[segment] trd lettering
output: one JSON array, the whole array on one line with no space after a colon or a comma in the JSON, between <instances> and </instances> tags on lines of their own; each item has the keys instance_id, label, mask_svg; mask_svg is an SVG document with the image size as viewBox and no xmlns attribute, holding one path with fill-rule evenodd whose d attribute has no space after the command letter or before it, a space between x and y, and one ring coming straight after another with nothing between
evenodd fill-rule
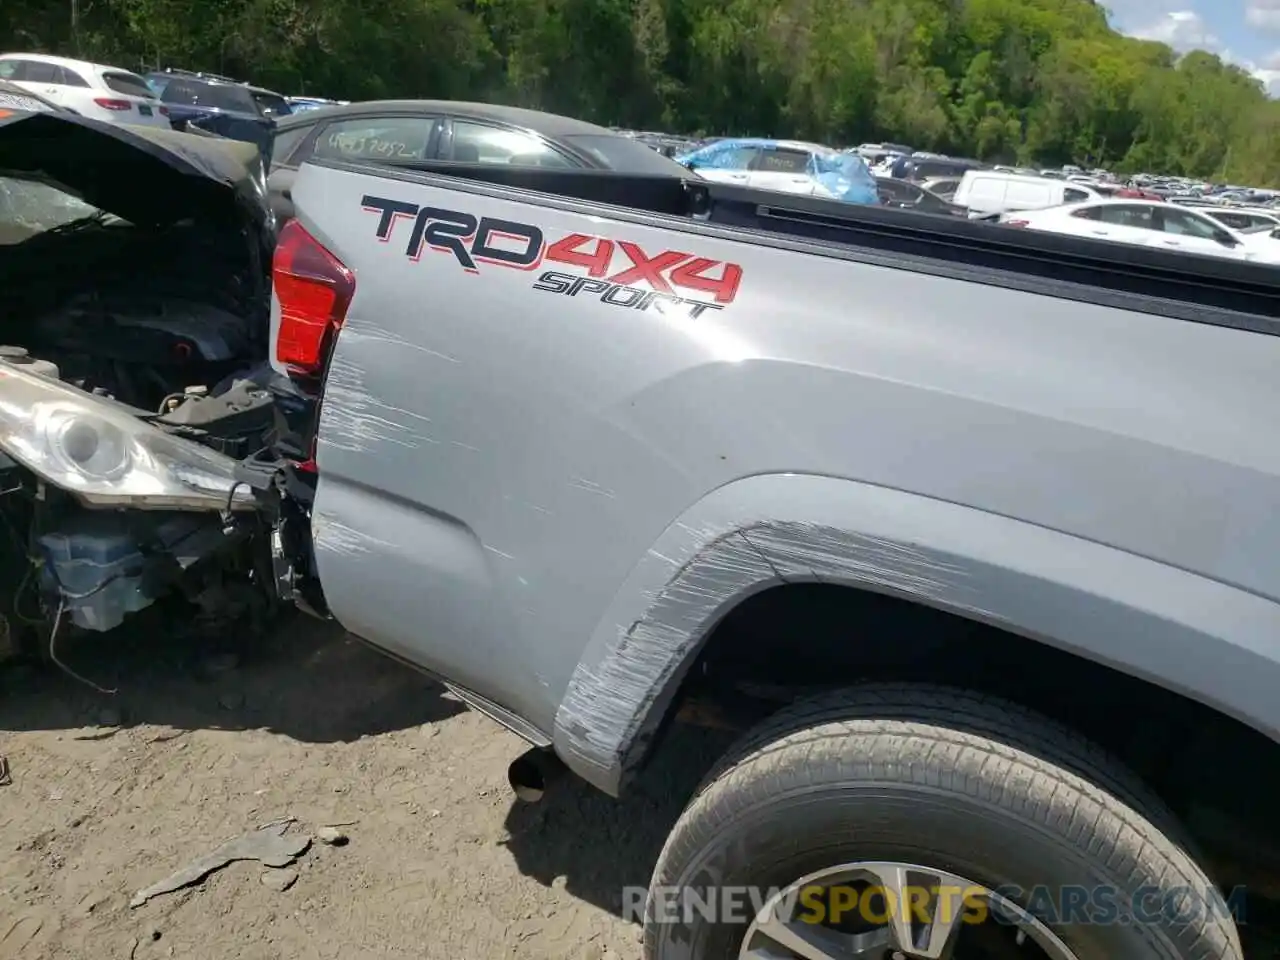
<instances>
[{"instance_id":1,"label":"trd lettering","mask_svg":"<svg viewBox=\"0 0 1280 960\"><path fill-rule=\"evenodd\" d=\"M536 227L511 221L488 217L484 217L480 221L470 252L475 259L502 265L525 269L534 267L543 256L544 241L542 231ZM517 245L523 244L524 249L518 251L493 245L494 240L512 241Z\"/></svg>"},{"instance_id":2,"label":"trd lettering","mask_svg":"<svg viewBox=\"0 0 1280 960\"><path fill-rule=\"evenodd\" d=\"M455 211L432 208L422 208L418 213L405 253L415 261L420 259L424 242L431 247L451 252L464 269L472 271L476 269L475 261L465 242L473 238L477 231L477 219L472 215Z\"/></svg>"},{"instance_id":3,"label":"trd lettering","mask_svg":"<svg viewBox=\"0 0 1280 960\"><path fill-rule=\"evenodd\" d=\"M646 251L636 242L575 233L548 242L539 226L443 208L423 207L404 201L369 195L362 197L363 210L378 214L376 237L381 243L390 241L400 220L412 220L404 255L415 261L420 259L425 247L448 253L469 273L479 273L478 264L532 271L544 263L555 263L585 271L586 275L553 271L542 273L533 289L573 296L585 293L609 305L648 311L655 303L687 306L696 317L707 310L720 310L735 300L744 274L739 265L674 250ZM712 295L714 303L681 295L685 291Z\"/></svg>"}]
</instances>

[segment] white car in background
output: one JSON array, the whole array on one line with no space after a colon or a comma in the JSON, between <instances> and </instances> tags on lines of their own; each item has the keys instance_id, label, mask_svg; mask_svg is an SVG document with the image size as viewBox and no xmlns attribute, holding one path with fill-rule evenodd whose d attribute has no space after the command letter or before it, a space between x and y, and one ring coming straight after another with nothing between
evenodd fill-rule
<instances>
[{"instance_id":1,"label":"white car in background","mask_svg":"<svg viewBox=\"0 0 1280 960\"><path fill-rule=\"evenodd\" d=\"M674 158L677 162L696 172L703 179L765 190L811 196L827 197L854 204L878 205L880 201L876 181L860 156L807 142L761 138L725 138Z\"/></svg>"},{"instance_id":2,"label":"white car in background","mask_svg":"<svg viewBox=\"0 0 1280 960\"><path fill-rule=\"evenodd\" d=\"M1211 208L1197 207L1196 209L1233 230L1249 235L1256 232L1280 229L1280 212L1251 208Z\"/></svg>"},{"instance_id":3,"label":"white car in background","mask_svg":"<svg viewBox=\"0 0 1280 960\"><path fill-rule=\"evenodd\" d=\"M130 71L105 65L39 54L0 53L0 77L63 108L83 116L110 123L127 124L170 129L168 113L144 78Z\"/></svg>"},{"instance_id":4,"label":"white car in background","mask_svg":"<svg viewBox=\"0 0 1280 960\"><path fill-rule=\"evenodd\" d=\"M1086 184L993 169L989 170L976 169L964 172L951 201L956 204L968 208L971 215L987 217L1008 212L1044 209L1101 199L1101 194Z\"/></svg>"},{"instance_id":5,"label":"white car in background","mask_svg":"<svg viewBox=\"0 0 1280 960\"><path fill-rule=\"evenodd\" d=\"M1197 210L1161 202L1133 200L1101 200L1039 210L1005 214L997 220L1004 225L1067 235L1097 238L1136 245L1225 258L1280 265L1280 240L1271 237L1269 232L1248 234L1233 230Z\"/></svg>"}]
</instances>

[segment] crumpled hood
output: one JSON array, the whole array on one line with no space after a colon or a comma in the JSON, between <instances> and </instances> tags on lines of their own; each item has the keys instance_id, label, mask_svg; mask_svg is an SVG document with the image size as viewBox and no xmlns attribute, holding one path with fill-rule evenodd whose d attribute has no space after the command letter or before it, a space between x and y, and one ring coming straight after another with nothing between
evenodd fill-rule
<instances>
[{"instance_id":1,"label":"crumpled hood","mask_svg":"<svg viewBox=\"0 0 1280 960\"><path fill-rule=\"evenodd\" d=\"M74 115L0 111L0 174L51 183L101 209L136 224L162 226L188 219L237 220L251 227L269 247L274 224L265 189L265 170L260 150L253 144L162 129L109 124Z\"/></svg>"}]
</instances>

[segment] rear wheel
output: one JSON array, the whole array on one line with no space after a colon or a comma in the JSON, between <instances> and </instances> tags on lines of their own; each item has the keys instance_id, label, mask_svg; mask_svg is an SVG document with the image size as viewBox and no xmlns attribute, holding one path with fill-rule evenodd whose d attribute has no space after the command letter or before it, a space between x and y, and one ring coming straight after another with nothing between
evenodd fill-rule
<instances>
[{"instance_id":1,"label":"rear wheel","mask_svg":"<svg viewBox=\"0 0 1280 960\"><path fill-rule=\"evenodd\" d=\"M646 954L649 960L1128 960L1242 960L1241 948L1228 905L1197 864L1173 816L1125 769L1070 731L1014 706L960 691L923 686L870 686L794 706L746 737L715 770L675 826L655 869L646 912Z\"/></svg>"}]
</instances>

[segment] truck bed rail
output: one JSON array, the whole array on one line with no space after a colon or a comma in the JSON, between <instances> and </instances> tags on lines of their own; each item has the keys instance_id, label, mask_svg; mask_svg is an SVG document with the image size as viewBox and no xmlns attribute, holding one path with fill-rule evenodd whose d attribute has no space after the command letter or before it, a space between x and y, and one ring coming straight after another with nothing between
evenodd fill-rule
<instances>
[{"instance_id":1,"label":"truck bed rail","mask_svg":"<svg viewBox=\"0 0 1280 960\"><path fill-rule=\"evenodd\" d=\"M690 220L682 229L698 229L698 224L750 232L734 236L739 241L795 249L1049 295L1266 333L1280 335L1280 267L1127 245L1110 241L1020 230L987 222L880 207L869 207L676 177L636 176L601 170L562 170L429 161L376 165L384 175L396 169L450 177L499 188L511 200L541 204L577 201ZM320 165L367 171L371 165L319 160ZM525 190L542 196L519 197Z\"/></svg>"}]
</instances>

